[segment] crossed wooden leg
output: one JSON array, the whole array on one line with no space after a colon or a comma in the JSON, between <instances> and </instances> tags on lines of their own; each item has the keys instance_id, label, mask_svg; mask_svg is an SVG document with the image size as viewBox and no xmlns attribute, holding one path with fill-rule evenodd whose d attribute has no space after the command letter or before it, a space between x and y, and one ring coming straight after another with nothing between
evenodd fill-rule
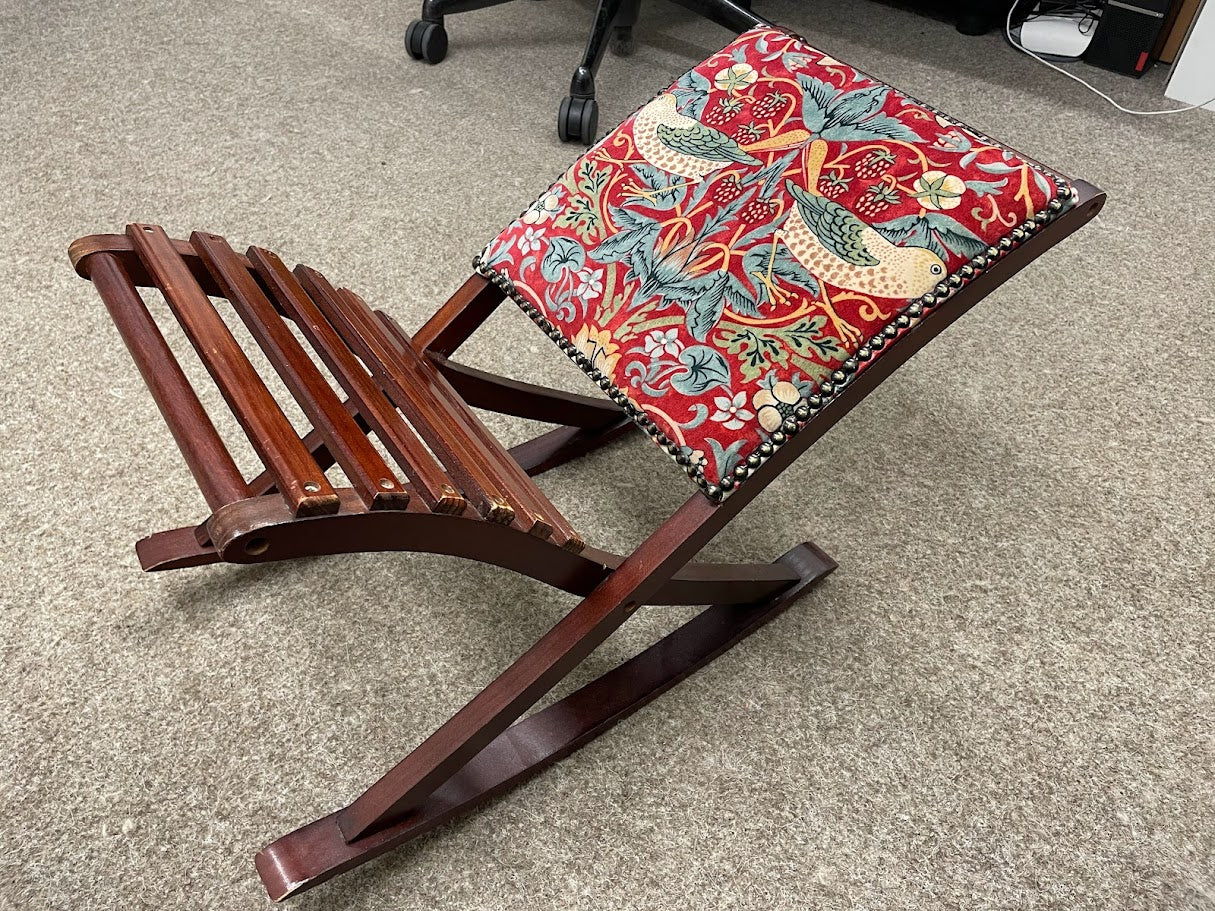
<instances>
[{"instance_id":1,"label":"crossed wooden leg","mask_svg":"<svg viewBox=\"0 0 1215 911\"><path fill-rule=\"evenodd\" d=\"M721 654L779 614L836 567L833 560L812 544L802 544L775 561L795 572L797 581L779 594L753 604L714 605L628 661L556 703L518 723L513 722L615 630L638 606L630 596L646 586L628 581L633 575L622 566L504 673L397 766L348 806L276 840L257 855L255 864L271 898L279 901L319 884L400 845L506 791L581 747Z\"/></svg>"}]
</instances>

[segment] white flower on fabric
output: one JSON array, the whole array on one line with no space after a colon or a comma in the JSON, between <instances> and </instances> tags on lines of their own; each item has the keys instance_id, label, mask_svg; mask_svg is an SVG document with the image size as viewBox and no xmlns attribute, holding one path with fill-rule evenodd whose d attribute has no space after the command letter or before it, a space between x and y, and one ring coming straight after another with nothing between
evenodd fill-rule
<instances>
[{"instance_id":1,"label":"white flower on fabric","mask_svg":"<svg viewBox=\"0 0 1215 911\"><path fill-rule=\"evenodd\" d=\"M714 84L717 89L734 93L739 92L757 81L759 75L751 65L744 63L736 63L716 73Z\"/></svg>"},{"instance_id":2,"label":"white flower on fabric","mask_svg":"<svg viewBox=\"0 0 1215 911\"><path fill-rule=\"evenodd\" d=\"M604 271L586 268L576 273L579 284L576 294L583 300L590 301L598 298L603 293L603 283Z\"/></svg>"},{"instance_id":3,"label":"white flower on fabric","mask_svg":"<svg viewBox=\"0 0 1215 911\"><path fill-rule=\"evenodd\" d=\"M911 195L920 201L921 205L930 210L957 208L961 203L963 195L966 191L966 185L960 177L940 171L926 171L914 184L915 192Z\"/></svg>"},{"instance_id":4,"label":"white flower on fabric","mask_svg":"<svg viewBox=\"0 0 1215 911\"><path fill-rule=\"evenodd\" d=\"M560 208L560 194L558 190L553 190L544 195L530 206L521 218L524 223L530 225L542 224L554 216Z\"/></svg>"},{"instance_id":5,"label":"white flower on fabric","mask_svg":"<svg viewBox=\"0 0 1215 911\"><path fill-rule=\"evenodd\" d=\"M684 347L678 336L678 329L672 328L664 332L660 330L654 330L649 333L644 342L645 353L654 358L664 353L676 358L680 355Z\"/></svg>"},{"instance_id":6,"label":"white flower on fabric","mask_svg":"<svg viewBox=\"0 0 1215 911\"><path fill-rule=\"evenodd\" d=\"M745 392L740 392L732 397L718 396L714 398L714 404L717 409L711 416L711 420L721 423L725 429L736 430L746 427L746 422L755 417L754 413L746 409L746 397Z\"/></svg>"},{"instance_id":7,"label":"white flower on fabric","mask_svg":"<svg viewBox=\"0 0 1215 911\"><path fill-rule=\"evenodd\" d=\"M770 433L780 429L785 419L793 416L795 408L801 401L801 394L797 387L786 381L775 382L771 389L762 389L753 396L752 405L757 409L761 428Z\"/></svg>"},{"instance_id":8,"label":"white flower on fabric","mask_svg":"<svg viewBox=\"0 0 1215 911\"><path fill-rule=\"evenodd\" d=\"M543 233L541 230L534 228L526 228L516 244L523 255L530 253L538 252L541 249Z\"/></svg>"}]
</instances>

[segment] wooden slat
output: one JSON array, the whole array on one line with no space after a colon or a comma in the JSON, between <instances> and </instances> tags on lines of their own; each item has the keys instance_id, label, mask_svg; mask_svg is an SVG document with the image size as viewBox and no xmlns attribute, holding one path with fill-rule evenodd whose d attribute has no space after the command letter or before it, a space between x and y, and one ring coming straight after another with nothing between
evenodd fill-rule
<instances>
[{"instance_id":1,"label":"wooden slat","mask_svg":"<svg viewBox=\"0 0 1215 911\"><path fill-rule=\"evenodd\" d=\"M127 231L136 251L165 298L263 463L275 474L280 494L295 515L328 514L336 511L340 503L328 480L301 444L296 432L161 227L129 224Z\"/></svg>"},{"instance_id":2,"label":"wooden slat","mask_svg":"<svg viewBox=\"0 0 1215 911\"><path fill-rule=\"evenodd\" d=\"M323 470L329 470L336 462L320 433L314 428L301 438L302 443ZM258 495L266 493L274 489L274 479L268 472L264 472L248 481L252 495ZM357 404L348 399L343 403L343 407L355 422L361 433L365 436L371 433L372 429L358 412ZM401 486L412 497L414 492L406 480Z\"/></svg>"},{"instance_id":3,"label":"wooden slat","mask_svg":"<svg viewBox=\"0 0 1215 911\"><path fill-rule=\"evenodd\" d=\"M362 301L340 295L323 275L306 266L297 266L296 276L343 339L363 361L381 387L404 413L416 430L443 461L449 473L458 480L466 495L487 520L507 524L515 520L516 505L510 501L492 467L486 464L476 440L448 409L442 407L432 395L412 395L410 389L427 379L415 374L401 358L376 317Z\"/></svg>"},{"instance_id":4,"label":"wooden slat","mask_svg":"<svg viewBox=\"0 0 1215 911\"><path fill-rule=\"evenodd\" d=\"M515 521L523 531L541 538L552 536L553 525L544 515L538 500L532 494L532 485L521 486L506 464L495 452L493 438L458 396L431 365L417 354L404 330L384 319L382 314L374 313L360 297L349 289L341 289L337 292L344 298L350 307L375 323L385 340L401 358L402 365L411 371L409 390L414 397L427 396L440 410L448 413L465 437L478 445L472 449L464 447L464 459L475 458L498 487L508 495L515 513ZM563 544L565 535L558 535Z\"/></svg>"},{"instance_id":5,"label":"wooden slat","mask_svg":"<svg viewBox=\"0 0 1215 911\"><path fill-rule=\"evenodd\" d=\"M347 393L390 454L397 460L423 502L434 512L461 514L467 504L450 479L370 377L291 272L275 253L251 246L246 255L279 304L294 321L338 382Z\"/></svg>"},{"instance_id":6,"label":"wooden slat","mask_svg":"<svg viewBox=\"0 0 1215 911\"><path fill-rule=\"evenodd\" d=\"M431 375L431 388L437 392L451 408L463 417L466 424L487 449L495 466L506 478L513 496L542 523L530 529L531 533L550 537L559 546L573 552L579 552L586 544L563 516L501 444L468 408L462 397L430 361L419 357L407 333L389 316L379 311L378 316L403 357L413 360L417 370ZM344 294L354 296L352 291L344 290ZM549 530L545 532L539 529L546 525Z\"/></svg>"},{"instance_id":7,"label":"wooden slat","mask_svg":"<svg viewBox=\"0 0 1215 911\"><path fill-rule=\"evenodd\" d=\"M237 256L224 238L196 231L191 237L192 244L248 329L344 471L368 509L405 508L410 497L378 452L358 426L248 270L247 261Z\"/></svg>"},{"instance_id":8,"label":"wooden slat","mask_svg":"<svg viewBox=\"0 0 1215 911\"><path fill-rule=\"evenodd\" d=\"M91 258L89 275L103 300L209 507L213 510L248 497L249 491L240 472L159 329L119 261L112 255L102 253Z\"/></svg>"}]
</instances>

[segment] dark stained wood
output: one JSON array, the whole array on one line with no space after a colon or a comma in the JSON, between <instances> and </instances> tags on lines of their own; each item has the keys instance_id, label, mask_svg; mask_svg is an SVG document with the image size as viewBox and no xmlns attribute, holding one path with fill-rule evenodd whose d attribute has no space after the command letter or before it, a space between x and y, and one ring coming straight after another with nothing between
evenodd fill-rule
<instances>
[{"instance_id":1,"label":"dark stained wood","mask_svg":"<svg viewBox=\"0 0 1215 911\"><path fill-rule=\"evenodd\" d=\"M314 428L301 438L301 442L322 470L326 470L336 464L336 460L330 452L322 435ZM259 496L275 490L273 477L266 471L249 481L251 496ZM359 432L365 435L372 432L371 428L358 412L357 404L348 399L343 402L343 407L351 417ZM403 484L404 488L408 494L408 484Z\"/></svg>"},{"instance_id":2,"label":"dark stained wood","mask_svg":"<svg viewBox=\"0 0 1215 911\"><path fill-rule=\"evenodd\" d=\"M338 815L339 826L347 841L353 841L374 829L399 821L424 803L434 789L479 752L584 659L725 525L717 517L724 511L706 497L694 496L639 546L612 574L513 664L435 732Z\"/></svg>"},{"instance_id":3,"label":"dark stained wood","mask_svg":"<svg viewBox=\"0 0 1215 911\"><path fill-rule=\"evenodd\" d=\"M517 510L475 441L458 419L425 388L427 378L416 373L384 333L382 325L366 305L343 296L318 272L304 265L294 269L296 277L343 340L361 359L380 387L406 416L413 427L442 461L449 474L457 480L464 494L489 521L508 523L514 520Z\"/></svg>"},{"instance_id":4,"label":"dark stained wood","mask_svg":"<svg viewBox=\"0 0 1215 911\"><path fill-rule=\"evenodd\" d=\"M348 844L339 825L339 813L331 814L273 842L257 855L256 866L271 898L276 901L298 894L435 828L510 789L581 748L780 615L835 568L835 562L812 545L799 545L774 564L792 572L798 582L777 596L746 605L720 605L709 608L650 647L565 698L505 730L435 790L414 815Z\"/></svg>"},{"instance_id":5,"label":"dark stained wood","mask_svg":"<svg viewBox=\"0 0 1215 911\"><path fill-rule=\"evenodd\" d=\"M361 297L349 289L340 289L338 293L354 316L400 359L395 364L405 372L403 389L416 401L421 398L429 402L446 423L447 436L456 431L459 457L463 463L472 460L508 499L514 514L513 520L522 530L542 538L553 537L554 542L578 550L585 544L572 533L565 521L529 478L514 470L509 459L501 458L504 450L428 360L421 357L414 348L411 339L397 323L372 310Z\"/></svg>"},{"instance_id":6,"label":"dark stained wood","mask_svg":"<svg viewBox=\"0 0 1215 911\"><path fill-rule=\"evenodd\" d=\"M542 639L460 711L338 815L338 826L348 842L400 821L423 805L434 789L473 757L625 620L631 609L645 600L722 529L744 507L812 443L927 342L1025 264L1096 215L1105 200L1098 190L1054 223L1014 249L1001 261L981 274L895 342L849 384L839 396L723 503L717 504L696 494L640 546L606 580Z\"/></svg>"},{"instance_id":7,"label":"dark stained wood","mask_svg":"<svg viewBox=\"0 0 1215 911\"><path fill-rule=\"evenodd\" d=\"M85 278L91 278L91 260L97 253L108 253L118 260L132 281L139 286L154 286L155 282L136 253L131 239L125 234L99 234L82 237L69 245L69 257L77 273ZM208 295L222 296L222 292L188 240L173 239L170 244L190 270L195 279Z\"/></svg>"},{"instance_id":8,"label":"dark stained wood","mask_svg":"<svg viewBox=\"0 0 1215 911\"><path fill-rule=\"evenodd\" d=\"M478 329L504 299L503 292L482 276L474 274L457 291L413 336L413 342L417 350L449 356Z\"/></svg>"},{"instance_id":9,"label":"dark stained wood","mask_svg":"<svg viewBox=\"0 0 1215 911\"><path fill-rule=\"evenodd\" d=\"M185 539L182 529L151 536L138 546L165 566L144 564L147 569L175 568L177 561L200 559L200 546L215 554L215 562L260 563L332 554L366 552L422 552L462 557L521 573L571 593L585 597L626 559L619 555L587 546L576 555L510 526L484 522L473 514L437 518L418 502L410 502L408 509L368 513L353 490L338 490L343 505L337 514L299 520L291 515L279 498L261 497L234 503L212 515L206 525L211 544ZM690 563L682 567L650 596L647 604L664 605L749 602L771 596L794 581L782 567L768 563L708 564Z\"/></svg>"},{"instance_id":10,"label":"dark stained wood","mask_svg":"<svg viewBox=\"0 0 1215 911\"><path fill-rule=\"evenodd\" d=\"M789 464L917 351L1003 281L1093 217L1104 202L1103 193L1079 182L1077 206L1012 250L883 349L811 421L723 503L696 493L626 558L587 548L577 555L511 525L431 513L415 500L399 511L370 512L353 491L340 491L340 512L324 516L298 518L276 497L238 500L214 511L202 540L188 538L186 528L150 538L140 554L169 566L208 563L212 552L229 562L258 562L314 553L385 549L418 550L469 557L519 571L583 595L583 601L471 701L347 807L274 843L259 855L258 868L273 898L280 898L313 885L441 823L573 750L750 631L776 605L789 602L835 565L812 547L794 548L773 572L749 566L691 566L691 559ZM344 335L336 341L348 358L354 348L392 401L427 398L446 437L469 437L483 460L499 455L469 424L467 404L452 383L435 381L443 369L418 355L427 346L446 357L492 309L484 283L470 282L413 343L403 332L393 333L352 294L340 295L317 274L301 269L311 292L325 299ZM642 605L702 596L715 586L726 593L682 635L667 640L593 684L524 721L516 720ZM616 419L595 427L562 427L509 452L524 472L533 473L601 445L624 428ZM491 476L509 491L519 479L499 466ZM77 264L91 273L106 255L95 250ZM730 598L751 594L753 608L725 607ZM484 376L471 379L492 397L499 394ZM251 250L250 260L261 274L263 268Z\"/></svg>"},{"instance_id":11,"label":"dark stained wood","mask_svg":"<svg viewBox=\"0 0 1215 911\"><path fill-rule=\"evenodd\" d=\"M428 376L429 386L477 439L484 448L483 457L504 482L512 497L522 507L523 515L533 516L529 528L525 522L525 530L543 537L551 537L559 547L577 552L586 545L560 512L513 459L502 445L470 410L464 400L433 365L417 355L409 337L396 322L382 313L376 313L389 335L397 344L402 357L411 360L417 374Z\"/></svg>"},{"instance_id":12,"label":"dark stained wood","mask_svg":"<svg viewBox=\"0 0 1215 911\"><path fill-rule=\"evenodd\" d=\"M250 495L244 479L176 359L120 262L111 254L101 254L90 259L90 275L143 378L208 506L214 510Z\"/></svg>"},{"instance_id":13,"label":"dark stained wood","mask_svg":"<svg viewBox=\"0 0 1215 911\"><path fill-rule=\"evenodd\" d=\"M160 227L138 224L127 227L133 246L165 298L259 457L275 476L279 491L296 515L321 514L336 511L339 502L326 477L300 443L296 433L245 354Z\"/></svg>"},{"instance_id":14,"label":"dark stained wood","mask_svg":"<svg viewBox=\"0 0 1215 911\"><path fill-rule=\"evenodd\" d=\"M467 503L445 472L388 400L291 272L274 253L252 246L246 254L253 266L282 308L294 321L337 381L356 404L359 412L374 430L384 446L402 468L416 492L431 510L440 513L460 513Z\"/></svg>"},{"instance_id":15,"label":"dark stained wood","mask_svg":"<svg viewBox=\"0 0 1215 911\"><path fill-rule=\"evenodd\" d=\"M136 552L141 568L145 571L175 569L209 565L221 562L220 554L209 541L200 541L197 526L188 526L181 528L158 532L136 542Z\"/></svg>"},{"instance_id":16,"label":"dark stained wood","mask_svg":"<svg viewBox=\"0 0 1215 911\"><path fill-rule=\"evenodd\" d=\"M599 429L590 429L574 427L560 427L512 447L508 453L528 475L535 476L587 454L631 433L638 433L635 423L626 415L621 414L615 420Z\"/></svg>"},{"instance_id":17,"label":"dark stained wood","mask_svg":"<svg viewBox=\"0 0 1215 911\"><path fill-rule=\"evenodd\" d=\"M583 428L599 428L622 415L620 407L608 400L549 388L500 376L455 362L438 354L430 354L429 358L468 405L522 418Z\"/></svg>"},{"instance_id":18,"label":"dark stained wood","mask_svg":"<svg viewBox=\"0 0 1215 911\"><path fill-rule=\"evenodd\" d=\"M242 262L224 239L212 234L194 233L191 238L192 244L224 293L325 444L369 508L403 508L410 498L408 493L358 426L250 273L246 261Z\"/></svg>"}]
</instances>

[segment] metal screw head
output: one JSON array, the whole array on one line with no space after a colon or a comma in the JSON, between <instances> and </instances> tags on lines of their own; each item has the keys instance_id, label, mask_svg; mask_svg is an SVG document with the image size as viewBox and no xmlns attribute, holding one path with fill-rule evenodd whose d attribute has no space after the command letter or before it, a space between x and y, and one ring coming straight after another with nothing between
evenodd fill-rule
<instances>
[{"instance_id":1,"label":"metal screw head","mask_svg":"<svg viewBox=\"0 0 1215 911\"><path fill-rule=\"evenodd\" d=\"M395 488L395 482L388 478L381 478L378 483L381 488L385 490L390 490Z\"/></svg>"},{"instance_id":2,"label":"metal screw head","mask_svg":"<svg viewBox=\"0 0 1215 911\"><path fill-rule=\"evenodd\" d=\"M308 493L313 494L319 492L320 488L319 484L312 482L308 482L303 485L303 490Z\"/></svg>"}]
</instances>

